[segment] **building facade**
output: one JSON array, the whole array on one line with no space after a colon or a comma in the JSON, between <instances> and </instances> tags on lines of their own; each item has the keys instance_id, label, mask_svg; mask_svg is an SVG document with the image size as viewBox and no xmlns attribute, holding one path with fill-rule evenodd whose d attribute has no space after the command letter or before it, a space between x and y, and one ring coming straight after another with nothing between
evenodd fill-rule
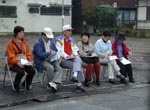
<instances>
[{"instance_id":1,"label":"building facade","mask_svg":"<svg viewBox=\"0 0 150 110\"><path fill-rule=\"evenodd\" d=\"M115 8L117 16L117 25L120 27L126 26L129 27L134 27L136 25L137 15L137 0L83 0L82 3L84 8L89 8L96 7L102 5L109 5L113 7L114 8Z\"/></svg>"},{"instance_id":2,"label":"building facade","mask_svg":"<svg viewBox=\"0 0 150 110\"><path fill-rule=\"evenodd\" d=\"M61 32L62 30L62 26L65 24L71 24L72 14L72 4L71 0L0 0L0 32L12 32L14 26L19 25L23 26L24 27L26 32L41 32L45 26L46 28L47 26L52 28L54 32Z\"/></svg>"},{"instance_id":3,"label":"building facade","mask_svg":"<svg viewBox=\"0 0 150 110\"><path fill-rule=\"evenodd\" d=\"M138 0L138 6L137 21L137 28L140 29L150 29L150 0Z\"/></svg>"}]
</instances>

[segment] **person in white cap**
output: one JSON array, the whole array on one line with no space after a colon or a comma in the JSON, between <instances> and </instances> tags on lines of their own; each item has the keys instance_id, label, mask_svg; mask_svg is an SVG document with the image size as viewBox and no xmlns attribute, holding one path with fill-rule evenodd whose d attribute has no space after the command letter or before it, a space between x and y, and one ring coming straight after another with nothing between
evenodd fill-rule
<instances>
[{"instance_id":1,"label":"person in white cap","mask_svg":"<svg viewBox=\"0 0 150 110\"><path fill-rule=\"evenodd\" d=\"M68 24L69 25L64 25L63 28L63 34L57 37L56 36L55 42L56 40L56 46L59 52L60 50L62 59L60 63L61 67L66 68L68 68L72 70L73 74L73 76L71 80L72 80L74 83L75 81L76 89L82 91L80 92L85 92L85 89L83 88L82 83L84 80L84 76L81 69L82 69L82 61L78 55L78 50L79 50L75 43L75 40L71 37L73 28Z\"/></svg>"},{"instance_id":2,"label":"person in white cap","mask_svg":"<svg viewBox=\"0 0 150 110\"><path fill-rule=\"evenodd\" d=\"M41 35L38 39L36 44L34 45L33 50L34 57L35 67L37 70L37 71L42 73L43 71L44 70L45 70L47 77L48 84L47 87L49 89L53 92L57 92L57 84L61 84L62 82L62 69L59 65L58 61L57 52L58 51L53 41L54 36L51 28L47 27L46 27L41 34Z\"/></svg>"}]
</instances>

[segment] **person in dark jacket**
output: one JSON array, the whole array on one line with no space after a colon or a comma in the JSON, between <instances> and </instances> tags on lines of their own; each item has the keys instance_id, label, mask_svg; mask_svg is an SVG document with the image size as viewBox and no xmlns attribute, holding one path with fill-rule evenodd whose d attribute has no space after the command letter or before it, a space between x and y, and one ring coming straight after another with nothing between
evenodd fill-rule
<instances>
[{"instance_id":1,"label":"person in dark jacket","mask_svg":"<svg viewBox=\"0 0 150 110\"><path fill-rule=\"evenodd\" d=\"M38 72L43 72L43 70L45 70L47 77L47 81L48 85L47 87L49 90L50 88L52 92L57 92L57 84L61 84L62 82L62 69L59 65L58 59L59 57L59 53L58 53L56 48L55 46L54 39L53 41L54 36L52 32L52 29L48 27L46 27L41 34L41 37L39 37L37 43L34 45L33 50L34 58L35 68L36 68Z\"/></svg>"},{"instance_id":2,"label":"person in dark jacket","mask_svg":"<svg viewBox=\"0 0 150 110\"><path fill-rule=\"evenodd\" d=\"M119 58L116 60L118 65L119 65L121 74L125 76L126 78L128 75L129 79L129 83L130 82L134 83L135 81L133 77L132 66L133 65L129 64L125 65L120 62L123 57L127 59L128 59L128 55L132 56L132 54L130 50L126 44L125 41L125 33L121 32L120 31L116 37L116 41L115 39L112 44L112 49L113 53L111 53Z\"/></svg>"}]
</instances>

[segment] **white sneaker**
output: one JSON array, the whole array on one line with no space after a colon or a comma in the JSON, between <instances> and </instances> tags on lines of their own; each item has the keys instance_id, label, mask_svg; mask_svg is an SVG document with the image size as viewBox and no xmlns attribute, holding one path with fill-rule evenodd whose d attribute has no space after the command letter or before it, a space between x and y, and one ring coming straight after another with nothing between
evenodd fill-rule
<instances>
[{"instance_id":1,"label":"white sneaker","mask_svg":"<svg viewBox=\"0 0 150 110\"><path fill-rule=\"evenodd\" d=\"M54 82L49 82L48 85L51 89L51 92L56 93L57 91L57 84L53 83Z\"/></svg>"}]
</instances>

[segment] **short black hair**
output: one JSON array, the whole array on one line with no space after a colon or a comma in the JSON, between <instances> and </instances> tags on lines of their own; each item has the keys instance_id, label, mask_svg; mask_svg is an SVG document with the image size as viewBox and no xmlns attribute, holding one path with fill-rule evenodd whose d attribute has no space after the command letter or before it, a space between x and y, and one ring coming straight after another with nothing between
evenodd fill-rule
<instances>
[{"instance_id":1,"label":"short black hair","mask_svg":"<svg viewBox=\"0 0 150 110\"><path fill-rule=\"evenodd\" d=\"M81 33L81 39L83 35L89 36L87 37L90 38L90 34L88 32L85 32Z\"/></svg>"},{"instance_id":2,"label":"short black hair","mask_svg":"<svg viewBox=\"0 0 150 110\"><path fill-rule=\"evenodd\" d=\"M46 36L46 35L43 31L41 34L42 37L43 35Z\"/></svg>"},{"instance_id":3,"label":"short black hair","mask_svg":"<svg viewBox=\"0 0 150 110\"><path fill-rule=\"evenodd\" d=\"M15 26L14 29L14 34L15 38L16 36L19 32L24 31L24 28L21 26Z\"/></svg>"},{"instance_id":4,"label":"short black hair","mask_svg":"<svg viewBox=\"0 0 150 110\"><path fill-rule=\"evenodd\" d=\"M111 31L104 31L103 34L104 37L108 36L112 36Z\"/></svg>"}]
</instances>

